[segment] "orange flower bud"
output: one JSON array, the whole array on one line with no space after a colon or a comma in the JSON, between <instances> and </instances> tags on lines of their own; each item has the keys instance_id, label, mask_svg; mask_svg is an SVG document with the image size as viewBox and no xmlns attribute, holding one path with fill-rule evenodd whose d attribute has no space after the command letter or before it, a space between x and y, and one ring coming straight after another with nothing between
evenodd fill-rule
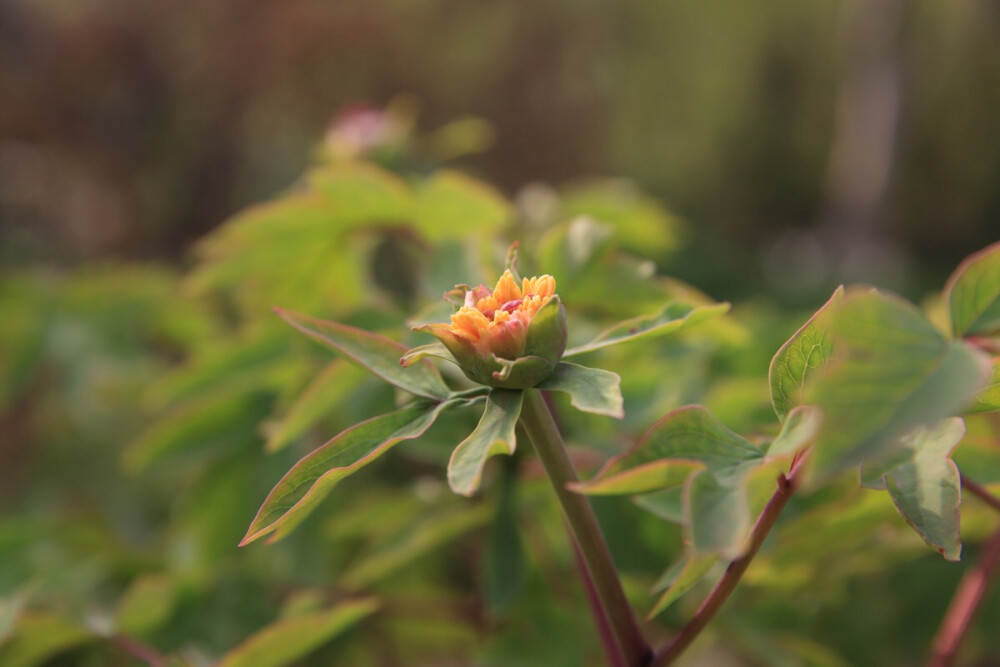
<instances>
[{"instance_id":1,"label":"orange flower bud","mask_svg":"<svg viewBox=\"0 0 1000 667\"><path fill-rule=\"evenodd\" d=\"M530 388L543 380L552 372L565 350L567 335L565 310L555 292L556 282L550 275L521 279L520 284L507 269L492 290L482 286L464 291L464 305L452 315L450 324L432 324L416 329L433 334L448 348L467 377L480 384L508 388Z\"/></svg>"}]
</instances>

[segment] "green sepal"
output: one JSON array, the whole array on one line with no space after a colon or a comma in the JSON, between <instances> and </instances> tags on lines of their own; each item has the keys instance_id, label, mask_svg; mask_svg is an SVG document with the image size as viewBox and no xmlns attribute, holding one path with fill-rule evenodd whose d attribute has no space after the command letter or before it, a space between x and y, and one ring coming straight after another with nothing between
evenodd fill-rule
<instances>
[{"instance_id":1,"label":"green sepal","mask_svg":"<svg viewBox=\"0 0 1000 667\"><path fill-rule=\"evenodd\" d=\"M555 365L562 357L567 345L568 332L566 310L558 295L553 295L533 316L527 329L525 346L522 356L536 356L544 359Z\"/></svg>"}]
</instances>

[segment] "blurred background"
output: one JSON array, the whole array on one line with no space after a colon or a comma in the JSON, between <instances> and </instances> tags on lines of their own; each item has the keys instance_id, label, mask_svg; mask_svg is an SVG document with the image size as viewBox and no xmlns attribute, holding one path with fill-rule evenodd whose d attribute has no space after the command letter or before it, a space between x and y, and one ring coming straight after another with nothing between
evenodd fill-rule
<instances>
[{"instance_id":1,"label":"blurred background","mask_svg":"<svg viewBox=\"0 0 1000 667\"><path fill-rule=\"evenodd\" d=\"M739 433L768 438L777 428L765 379L771 355L840 282L871 282L919 301L938 290L961 259L1000 238L1000 0L660 1L445 2L441 0L172 0L0 0L0 667L35 665L229 664L598 665L601 653L575 575L558 508L529 457L490 465L484 494L467 502L441 484L449 452L476 420L463 414L337 487L325 506L278 545L234 548L269 489L296 460L357 420L391 410L393 391L289 330L269 310L277 304L401 337L412 314L457 282L495 279L509 241L521 238L524 266L555 274L579 332L661 307L664 301L734 301L733 315L646 348L600 357L625 377L626 421L576 417L564 426L585 470L622 450L668 409L699 401ZM859 491L851 481L790 504L779 531L693 656L691 664L906 665L921 661L962 570L930 551L900 519L886 495ZM653 605L647 591L681 551L682 528L623 499L596 502L630 595L643 615ZM1000 455L989 414L974 421L956 459L984 485L1000 485ZM968 660L996 657L1000 597L991 597L966 642ZM971 560L996 518L963 505L963 534ZM244 644L265 628L300 651L264 662ZM661 642L691 614L694 593L647 626ZM769 469L751 487L752 502L762 506L775 477ZM378 596L385 609L357 629L351 624L368 614L366 595ZM650 279L654 268L685 283ZM385 169L353 163L360 153Z\"/></svg>"},{"instance_id":2,"label":"blurred background","mask_svg":"<svg viewBox=\"0 0 1000 667\"><path fill-rule=\"evenodd\" d=\"M892 0L805 3L783 0L754 3L624 2L454 3L424 0L386 2L291 0L280 4L239 0L126 3L109 0L5 0L0 6L0 237L4 264L73 263L108 257L182 261L189 244L238 209L291 184L337 109L363 101L380 107L401 93L412 95L419 126L429 130L470 113L488 121L495 133L494 147L462 165L511 194L531 181L559 182L594 175L624 176L665 201L689 223L690 244L674 270L721 299L768 289L787 299L792 288L860 278L905 291L939 282L961 257L997 238L1000 227L1000 39L1000 3L990 0L953 3Z\"/></svg>"}]
</instances>

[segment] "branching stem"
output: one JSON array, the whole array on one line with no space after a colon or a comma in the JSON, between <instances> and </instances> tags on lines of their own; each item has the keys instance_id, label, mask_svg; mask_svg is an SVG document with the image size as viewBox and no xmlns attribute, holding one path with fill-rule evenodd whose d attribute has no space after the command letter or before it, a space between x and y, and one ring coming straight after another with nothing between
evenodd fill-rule
<instances>
[{"instance_id":1,"label":"branching stem","mask_svg":"<svg viewBox=\"0 0 1000 667\"><path fill-rule=\"evenodd\" d=\"M778 477L776 490L753 526L747 551L741 556L730 563L722 577L693 616L676 636L656 653L652 665L659 667L672 664L690 645L716 614L736 587L798 485L796 476L803 458L800 454L793 459L789 472Z\"/></svg>"},{"instance_id":2,"label":"branching stem","mask_svg":"<svg viewBox=\"0 0 1000 667\"><path fill-rule=\"evenodd\" d=\"M570 458L566 446L541 393L535 389L525 390L521 421L554 488L590 576L604 615L608 620L620 654L619 662L630 667L641 667L649 664L651 650L645 641L625 595L601 529L588 499L567 489L567 485L579 480Z\"/></svg>"}]
</instances>

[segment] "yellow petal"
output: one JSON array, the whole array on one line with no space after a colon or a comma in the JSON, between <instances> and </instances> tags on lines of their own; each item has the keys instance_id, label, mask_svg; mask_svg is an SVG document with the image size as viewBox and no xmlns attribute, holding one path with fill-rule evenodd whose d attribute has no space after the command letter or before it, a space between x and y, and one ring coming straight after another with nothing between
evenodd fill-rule
<instances>
[{"instance_id":1,"label":"yellow petal","mask_svg":"<svg viewBox=\"0 0 1000 667\"><path fill-rule=\"evenodd\" d=\"M521 289L515 281L510 271L506 270L499 280L493 292L493 296L500 305L515 300L520 299L522 295Z\"/></svg>"}]
</instances>

